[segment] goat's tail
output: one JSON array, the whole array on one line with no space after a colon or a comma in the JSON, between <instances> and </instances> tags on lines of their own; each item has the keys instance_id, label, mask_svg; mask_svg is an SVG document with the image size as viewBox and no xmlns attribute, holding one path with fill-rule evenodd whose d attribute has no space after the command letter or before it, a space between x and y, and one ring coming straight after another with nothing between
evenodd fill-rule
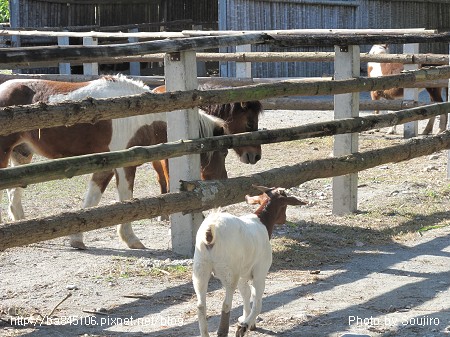
<instances>
[{"instance_id":1,"label":"goat's tail","mask_svg":"<svg viewBox=\"0 0 450 337\"><path fill-rule=\"evenodd\" d=\"M216 227L215 223L210 223L208 226L208 227L205 232L205 238L204 236L203 241L207 246L211 246L214 245L216 237Z\"/></svg>"}]
</instances>

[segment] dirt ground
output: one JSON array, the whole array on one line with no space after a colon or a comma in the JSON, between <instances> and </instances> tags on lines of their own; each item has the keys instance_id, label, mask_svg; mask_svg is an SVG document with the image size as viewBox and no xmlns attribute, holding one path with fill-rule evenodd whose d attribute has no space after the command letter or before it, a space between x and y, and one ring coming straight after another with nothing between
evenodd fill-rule
<instances>
[{"instance_id":1,"label":"dirt ground","mask_svg":"<svg viewBox=\"0 0 450 337\"><path fill-rule=\"evenodd\" d=\"M274 262L267 279L262 311L256 331L250 332L248 336L340 336L346 332L365 334L369 336L450 336L450 228L449 224L450 184L446 177L447 151L403 163L391 164L361 172L359 176L359 205L357 214L338 217L331 214L331 179L314 180L287 191L309 202L308 206L288 208L288 223L276 229L273 240ZM129 250L117 238L113 227L87 233L86 243L89 249L81 251L68 248L68 239L62 238L0 252L0 336L31 336L36 337L79 336L199 336L196 315L196 301L191 281L191 260L170 252L169 223L151 219L134 223L134 229L148 250ZM231 151L226 165L231 176L252 173L305 160L328 157L331 151L332 138L320 138L263 146L263 159L255 166L241 165ZM88 176L62 182L52 182L31 186L27 189L24 203L27 216L44 216L80 207ZM261 128L285 127L332 118L332 112L296 111L266 111L261 121ZM217 280L211 279L207 300L210 332L215 336L224 293ZM364 150L396 144L403 141L399 135L385 136L385 130L364 133L360 137L360 149ZM156 179L148 164L138 171L135 197L157 195ZM237 319L242 310L240 295L234 297L230 334L234 334ZM250 212L255 208L241 203L224 209L238 215ZM114 202L114 190L110 185L101 204ZM3 195L3 208L7 205Z\"/></svg>"}]
</instances>

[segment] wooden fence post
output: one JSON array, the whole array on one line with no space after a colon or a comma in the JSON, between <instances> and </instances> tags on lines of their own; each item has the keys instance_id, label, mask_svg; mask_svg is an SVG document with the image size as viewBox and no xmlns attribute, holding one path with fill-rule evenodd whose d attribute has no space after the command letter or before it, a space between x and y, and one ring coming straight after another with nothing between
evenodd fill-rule
<instances>
[{"instance_id":1,"label":"wooden fence post","mask_svg":"<svg viewBox=\"0 0 450 337\"><path fill-rule=\"evenodd\" d=\"M349 175L334 177L332 185L333 193L333 214L340 215L357 211L357 183L358 177L357 172ZM337 80L358 77L360 73L360 50L359 46L335 46L334 79ZM334 105L335 103L334 118L337 119L355 117L359 116L359 93L350 93L346 94L334 95ZM334 144L333 155L336 157L346 155L358 151L358 133L350 133L352 134L336 135L334 138Z\"/></svg>"},{"instance_id":2,"label":"wooden fence post","mask_svg":"<svg viewBox=\"0 0 450 337\"><path fill-rule=\"evenodd\" d=\"M129 65L129 74L133 76L140 76L140 62L130 62ZM139 42L139 39L136 37L129 37L128 40L129 43L132 43ZM134 29L129 29L128 32L133 33L134 33L138 32L138 28L132 28Z\"/></svg>"},{"instance_id":3,"label":"wooden fence post","mask_svg":"<svg viewBox=\"0 0 450 337\"><path fill-rule=\"evenodd\" d=\"M166 91L187 90L196 89L198 85L197 78L196 59L196 55L194 51L188 51L176 53L166 54L164 59ZM185 214L178 213L170 215L171 225L172 250L177 253L186 256L192 256L194 251L195 237L197 231L203 219L202 213ZM199 125L198 108L189 109L167 112L167 133L169 142L184 139L199 138ZM196 180L200 179L200 156L196 154L169 159L170 185L170 192L176 192L180 191L180 180Z\"/></svg>"},{"instance_id":4,"label":"wooden fence post","mask_svg":"<svg viewBox=\"0 0 450 337\"><path fill-rule=\"evenodd\" d=\"M70 63L59 63L59 73L61 74L70 75L71 73L71 68ZM57 39L59 47L60 46L66 46L70 45L69 38L68 36L63 36L65 37L58 37Z\"/></svg>"},{"instance_id":5,"label":"wooden fence post","mask_svg":"<svg viewBox=\"0 0 450 337\"><path fill-rule=\"evenodd\" d=\"M98 75L98 63L83 63L83 71L84 75ZM98 45L98 40L97 38L89 37L83 37L83 45L87 46L90 45Z\"/></svg>"},{"instance_id":6,"label":"wooden fence post","mask_svg":"<svg viewBox=\"0 0 450 337\"><path fill-rule=\"evenodd\" d=\"M407 123L404 126L404 138L410 138L418 136L418 121ZM404 101L413 101L418 102L418 88L404 88ZM419 46L418 42L413 44L403 44L403 54L419 54ZM418 69L418 64L404 64L404 70L414 70Z\"/></svg>"},{"instance_id":7,"label":"wooden fence post","mask_svg":"<svg viewBox=\"0 0 450 337\"><path fill-rule=\"evenodd\" d=\"M447 179L450 179L450 150L447 150ZM450 101L450 79L447 81L449 82L448 85L447 96L446 98L449 103ZM450 114L447 114L447 119L448 117L447 124L447 129L450 129ZM450 55L450 43L449 45L449 57ZM449 59L449 66L450 64L450 57Z\"/></svg>"},{"instance_id":8,"label":"wooden fence post","mask_svg":"<svg viewBox=\"0 0 450 337\"><path fill-rule=\"evenodd\" d=\"M236 62L236 77L239 78L252 78L251 62ZM236 46L236 52L251 52L251 45L238 45L240 46Z\"/></svg>"}]
</instances>

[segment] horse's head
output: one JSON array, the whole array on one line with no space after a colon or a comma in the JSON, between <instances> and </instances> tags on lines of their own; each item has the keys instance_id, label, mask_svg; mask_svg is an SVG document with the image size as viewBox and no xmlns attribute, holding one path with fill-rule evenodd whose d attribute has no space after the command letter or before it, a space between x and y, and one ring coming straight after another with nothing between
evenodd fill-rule
<instances>
[{"instance_id":1,"label":"horse's head","mask_svg":"<svg viewBox=\"0 0 450 337\"><path fill-rule=\"evenodd\" d=\"M245 102L238 102L229 104L231 109L228 117L226 120L226 132L229 134L235 134L239 133L257 131L258 129L259 116L262 111L262 104L258 101L249 101ZM241 162L248 164L254 164L260 160L262 154L261 145L252 145L233 148L239 157Z\"/></svg>"},{"instance_id":2,"label":"horse's head","mask_svg":"<svg viewBox=\"0 0 450 337\"><path fill-rule=\"evenodd\" d=\"M234 134L246 132L257 131L259 116L262 111L262 104L258 101L248 101L244 102L237 102L225 104L221 104L199 107L209 114L223 119L226 123L225 134ZM241 162L248 164L254 164L260 160L262 151L260 145L256 145L252 146L246 146L233 148L240 158ZM210 83L206 83L198 87L202 90L208 90L222 88L222 86Z\"/></svg>"}]
</instances>

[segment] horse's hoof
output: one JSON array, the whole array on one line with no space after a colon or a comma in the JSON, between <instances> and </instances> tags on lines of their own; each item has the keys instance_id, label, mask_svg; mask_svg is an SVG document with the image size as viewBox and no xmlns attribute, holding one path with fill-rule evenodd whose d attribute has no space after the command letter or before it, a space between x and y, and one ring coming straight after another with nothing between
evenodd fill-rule
<instances>
[{"instance_id":1,"label":"horse's hoof","mask_svg":"<svg viewBox=\"0 0 450 337\"><path fill-rule=\"evenodd\" d=\"M248 325L244 323L239 323L236 332L236 337L243 337L248 329Z\"/></svg>"},{"instance_id":2,"label":"horse's hoof","mask_svg":"<svg viewBox=\"0 0 450 337\"><path fill-rule=\"evenodd\" d=\"M256 329L256 324L254 324L250 326L249 329L251 331L255 331Z\"/></svg>"},{"instance_id":3,"label":"horse's hoof","mask_svg":"<svg viewBox=\"0 0 450 337\"><path fill-rule=\"evenodd\" d=\"M87 248L83 242L81 241L71 241L70 244L71 247L77 249L82 250L86 250Z\"/></svg>"},{"instance_id":4,"label":"horse's hoof","mask_svg":"<svg viewBox=\"0 0 450 337\"><path fill-rule=\"evenodd\" d=\"M130 249L146 249L146 248L140 241L136 241L131 243L129 243L128 246Z\"/></svg>"}]
</instances>

